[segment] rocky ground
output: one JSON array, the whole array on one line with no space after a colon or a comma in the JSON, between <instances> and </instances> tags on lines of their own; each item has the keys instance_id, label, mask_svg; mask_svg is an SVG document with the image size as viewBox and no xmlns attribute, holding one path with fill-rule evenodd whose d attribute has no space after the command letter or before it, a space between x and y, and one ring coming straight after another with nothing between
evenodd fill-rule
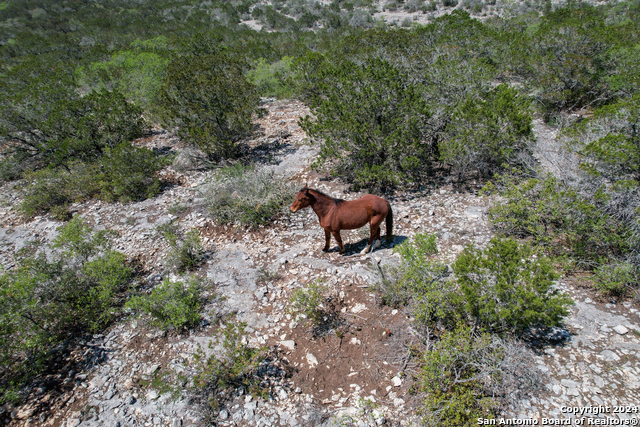
<instances>
[{"instance_id":1,"label":"rocky ground","mask_svg":"<svg viewBox=\"0 0 640 427\"><path fill-rule=\"evenodd\" d=\"M210 257L196 273L209 279L214 292L225 299L215 299L206 307L201 325L187 335L150 328L142 318L124 318L104 333L84 338L77 346L59 355L60 372L34 386L27 404L17 408L3 407L3 419L13 426L183 426L207 423L223 426L414 425L420 420L414 409L420 398L408 393L413 379L401 373L410 371L407 348L415 339L408 314L379 304L378 296L368 288L378 280L378 266L392 265L398 261L392 247L420 232L438 235L439 258L450 263L466 244L486 245L492 235L485 213L492 200L477 196L475 189L458 190L445 182L419 193L399 194L390 199L395 214L394 239L370 255L359 255L368 234L366 229L342 233L349 255L340 255L335 248L327 253L321 252L324 235L311 209L281 216L273 225L252 230L217 225L208 217L203 192L217 171L188 170L195 164L173 134L160 130L138 144L179 153L177 164L161 172L172 185L156 198L129 204L112 204L94 201L72 205L72 211L97 228L108 228L118 232L115 248L140 263L148 283L156 283L168 274L166 265L169 246L157 228L172 221L185 231L197 227ZM607 406L609 413L576 415L637 421L639 414L632 412L640 402L640 321L637 302L604 302L574 279L566 278L559 283L576 300L563 329L556 329L535 350L537 367L547 375L542 394L526 400L508 417L565 419L575 417L562 407ZM185 395L195 371L194 354L200 349L208 354L221 351L215 338L220 315L234 312L239 320L247 322L248 344L272 349L263 370L274 391L267 398L249 395L239 388L211 420ZM327 180L308 168L318 151L307 143L296 119L309 112L303 104L271 101L266 105L270 113L259 122L261 135L249 144L250 153L260 160L268 157L270 166L280 175L343 199L360 197L341 183ZM43 215L26 222L11 209L21 198L16 184L4 184L0 214L0 264L7 270L14 265L13 253L29 240L51 241L61 223ZM340 322L340 332L318 336L288 312L291 291L319 279L329 287ZM628 404L631 410L613 411Z\"/></svg>"}]
</instances>

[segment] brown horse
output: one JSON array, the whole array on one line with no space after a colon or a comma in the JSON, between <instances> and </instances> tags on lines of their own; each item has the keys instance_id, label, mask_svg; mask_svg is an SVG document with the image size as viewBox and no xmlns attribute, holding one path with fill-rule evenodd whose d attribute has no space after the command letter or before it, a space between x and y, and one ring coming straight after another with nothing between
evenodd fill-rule
<instances>
[{"instance_id":1,"label":"brown horse","mask_svg":"<svg viewBox=\"0 0 640 427\"><path fill-rule=\"evenodd\" d=\"M290 208L291 212L295 212L310 205L319 218L320 225L324 228L326 243L322 251L329 251L331 233L337 241L341 253L346 252L340 234L340 230L347 229L356 229L370 223L370 236L368 245L362 253L366 253L381 246L380 235L380 225L386 218L386 238L388 242L392 236L393 214L390 204L384 199L374 195L366 195L359 199L351 201L347 201L333 198L319 191L311 189L306 186L300 191Z\"/></svg>"}]
</instances>

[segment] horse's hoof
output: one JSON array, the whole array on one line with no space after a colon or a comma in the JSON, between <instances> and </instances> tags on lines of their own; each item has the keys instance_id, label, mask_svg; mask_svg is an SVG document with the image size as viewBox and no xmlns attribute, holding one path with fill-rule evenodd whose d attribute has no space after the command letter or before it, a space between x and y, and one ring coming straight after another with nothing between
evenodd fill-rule
<instances>
[{"instance_id":1,"label":"horse's hoof","mask_svg":"<svg viewBox=\"0 0 640 427\"><path fill-rule=\"evenodd\" d=\"M376 240L373 244L372 250L374 250L380 248L382 244L380 240Z\"/></svg>"},{"instance_id":2,"label":"horse's hoof","mask_svg":"<svg viewBox=\"0 0 640 427\"><path fill-rule=\"evenodd\" d=\"M329 250L329 248L326 248L326 247L322 249L322 252L328 252Z\"/></svg>"},{"instance_id":3,"label":"horse's hoof","mask_svg":"<svg viewBox=\"0 0 640 427\"><path fill-rule=\"evenodd\" d=\"M367 254L369 252L370 248L370 246L368 246L364 248L361 252L361 254Z\"/></svg>"}]
</instances>

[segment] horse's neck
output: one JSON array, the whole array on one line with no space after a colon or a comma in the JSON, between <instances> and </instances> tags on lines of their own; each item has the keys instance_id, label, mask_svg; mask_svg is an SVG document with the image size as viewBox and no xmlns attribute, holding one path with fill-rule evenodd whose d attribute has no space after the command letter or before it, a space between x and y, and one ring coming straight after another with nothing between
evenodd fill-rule
<instances>
[{"instance_id":1,"label":"horse's neck","mask_svg":"<svg viewBox=\"0 0 640 427\"><path fill-rule=\"evenodd\" d=\"M312 208L319 218L322 218L328 214L331 209L335 204L335 201L331 198L314 192L313 195L315 202L310 204Z\"/></svg>"}]
</instances>

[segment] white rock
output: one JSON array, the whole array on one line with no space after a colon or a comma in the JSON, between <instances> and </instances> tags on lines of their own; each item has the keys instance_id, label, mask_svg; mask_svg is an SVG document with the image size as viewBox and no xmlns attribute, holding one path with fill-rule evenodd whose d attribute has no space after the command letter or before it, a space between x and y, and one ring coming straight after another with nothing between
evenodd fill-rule
<instances>
[{"instance_id":1,"label":"white rock","mask_svg":"<svg viewBox=\"0 0 640 427\"><path fill-rule=\"evenodd\" d=\"M394 376L391 380L392 384L396 387L399 387L402 383L402 379L397 376Z\"/></svg>"},{"instance_id":2,"label":"white rock","mask_svg":"<svg viewBox=\"0 0 640 427\"><path fill-rule=\"evenodd\" d=\"M398 407L404 404L406 402L401 398L396 398L392 400L394 401L393 402L394 406Z\"/></svg>"},{"instance_id":3,"label":"white rock","mask_svg":"<svg viewBox=\"0 0 640 427\"><path fill-rule=\"evenodd\" d=\"M283 340L285 341L280 341L280 345L288 349L289 350L293 351L295 347L295 341L291 340Z\"/></svg>"},{"instance_id":4,"label":"white rock","mask_svg":"<svg viewBox=\"0 0 640 427\"><path fill-rule=\"evenodd\" d=\"M595 385L600 388L603 388L605 384L603 378L597 375L594 375L593 378Z\"/></svg>"},{"instance_id":5,"label":"white rock","mask_svg":"<svg viewBox=\"0 0 640 427\"><path fill-rule=\"evenodd\" d=\"M621 359L620 358L617 354L610 350L602 350L604 351L600 352L600 356L606 361L618 361Z\"/></svg>"},{"instance_id":6,"label":"white rock","mask_svg":"<svg viewBox=\"0 0 640 427\"><path fill-rule=\"evenodd\" d=\"M363 311L367 310L367 308L365 304L360 303L356 303L351 309L350 311L353 313L359 313Z\"/></svg>"},{"instance_id":7,"label":"white rock","mask_svg":"<svg viewBox=\"0 0 640 427\"><path fill-rule=\"evenodd\" d=\"M575 381L566 379L562 379L561 382L562 385L568 388L577 388L579 385L580 384Z\"/></svg>"},{"instance_id":8,"label":"white rock","mask_svg":"<svg viewBox=\"0 0 640 427\"><path fill-rule=\"evenodd\" d=\"M279 400L285 400L288 398L288 394L286 390L284 388L280 387L276 387L275 389L277 396Z\"/></svg>"},{"instance_id":9,"label":"white rock","mask_svg":"<svg viewBox=\"0 0 640 427\"><path fill-rule=\"evenodd\" d=\"M569 396L579 396L579 392L577 388L575 388L571 387L573 388L568 388L567 392L565 393Z\"/></svg>"},{"instance_id":10,"label":"white rock","mask_svg":"<svg viewBox=\"0 0 640 427\"><path fill-rule=\"evenodd\" d=\"M307 353L306 358L307 362L311 368L315 366L319 364L318 363L317 359L313 354L309 353Z\"/></svg>"},{"instance_id":11,"label":"white rock","mask_svg":"<svg viewBox=\"0 0 640 427\"><path fill-rule=\"evenodd\" d=\"M613 330L617 333L621 335L623 335L629 332L629 331L626 327L622 325L619 325L613 328Z\"/></svg>"}]
</instances>

